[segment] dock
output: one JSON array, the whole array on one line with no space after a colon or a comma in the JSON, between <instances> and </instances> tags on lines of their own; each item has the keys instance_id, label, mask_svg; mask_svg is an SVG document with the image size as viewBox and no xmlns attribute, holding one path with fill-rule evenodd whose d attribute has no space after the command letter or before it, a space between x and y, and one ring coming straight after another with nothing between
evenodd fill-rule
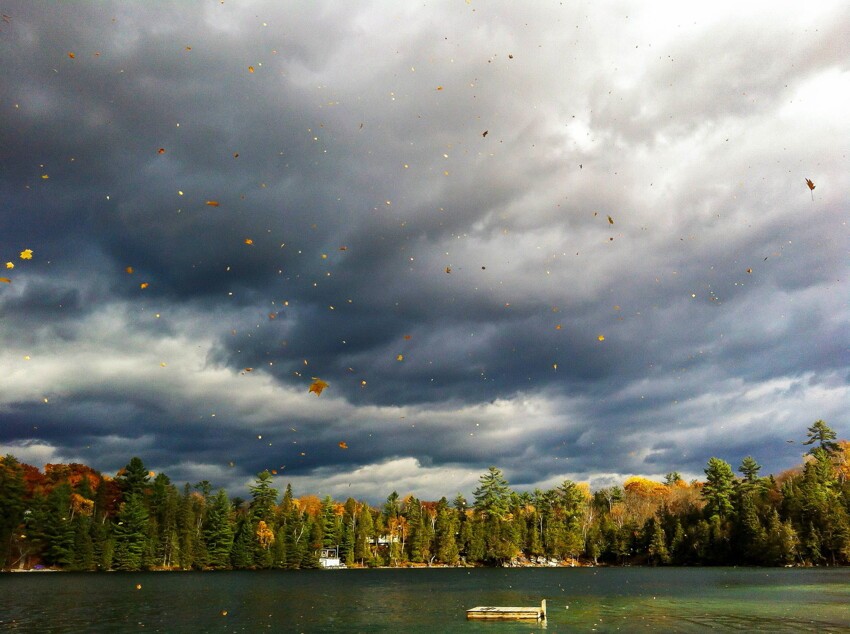
<instances>
[{"instance_id":1,"label":"dock","mask_svg":"<svg viewBox=\"0 0 850 634\"><path fill-rule=\"evenodd\" d=\"M519 620L529 620L538 621L546 619L546 600L542 599L540 607L490 607L480 606L467 610L467 619Z\"/></svg>"}]
</instances>

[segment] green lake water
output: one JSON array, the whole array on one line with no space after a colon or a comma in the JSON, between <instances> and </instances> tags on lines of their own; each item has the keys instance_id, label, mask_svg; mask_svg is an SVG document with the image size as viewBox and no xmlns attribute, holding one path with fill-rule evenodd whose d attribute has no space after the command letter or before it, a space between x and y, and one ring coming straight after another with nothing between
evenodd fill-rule
<instances>
[{"instance_id":1,"label":"green lake water","mask_svg":"<svg viewBox=\"0 0 850 634\"><path fill-rule=\"evenodd\" d=\"M48 632L406 632L458 632L500 634L511 632L650 632L754 631L773 632L850 632L850 569L678 568L558 568L550 569L455 569L145 573L0 573L0 629L5 631ZM475 606L535 606L546 598L549 621L545 624L509 622L467 622L464 611Z\"/></svg>"}]
</instances>

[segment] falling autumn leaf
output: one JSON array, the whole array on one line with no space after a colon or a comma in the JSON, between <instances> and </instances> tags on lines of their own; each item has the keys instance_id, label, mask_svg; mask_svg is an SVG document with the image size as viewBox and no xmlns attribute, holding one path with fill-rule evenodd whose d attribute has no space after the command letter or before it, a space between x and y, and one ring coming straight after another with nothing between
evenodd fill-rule
<instances>
[{"instance_id":1,"label":"falling autumn leaf","mask_svg":"<svg viewBox=\"0 0 850 634\"><path fill-rule=\"evenodd\" d=\"M160 148L157 150L157 154L163 154L166 152L165 148Z\"/></svg>"},{"instance_id":2,"label":"falling autumn leaf","mask_svg":"<svg viewBox=\"0 0 850 634\"><path fill-rule=\"evenodd\" d=\"M10 278L3 277L0 277L0 282L8 284L12 283Z\"/></svg>"},{"instance_id":3,"label":"falling autumn leaf","mask_svg":"<svg viewBox=\"0 0 850 634\"><path fill-rule=\"evenodd\" d=\"M125 272L128 274L132 274L134 273L134 269L132 266L128 266L125 268Z\"/></svg>"},{"instance_id":4,"label":"falling autumn leaf","mask_svg":"<svg viewBox=\"0 0 850 634\"><path fill-rule=\"evenodd\" d=\"M69 52L68 55L69 58L71 59L75 59L76 56L75 55L73 52Z\"/></svg>"},{"instance_id":5,"label":"falling autumn leaf","mask_svg":"<svg viewBox=\"0 0 850 634\"><path fill-rule=\"evenodd\" d=\"M613 225L614 223L614 222L613 218L609 215L607 217L609 224Z\"/></svg>"},{"instance_id":6,"label":"falling autumn leaf","mask_svg":"<svg viewBox=\"0 0 850 634\"><path fill-rule=\"evenodd\" d=\"M143 289L144 289L148 288L149 284L148 282L144 282L140 284L140 288Z\"/></svg>"},{"instance_id":7,"label":"falling autumn leaf","mask_svg":"<svg viewBox=\"0 0 850 634\"><path fill-rule=\"evenodd\" d=\"M438 86L436 89L437 91L441 91L443 90L443 86Z\"/></svg>"},{"instance_id":8,"label":"falling autumn leaf","mask_svg":"<svg viewBox=\"0 0 850 634\"><path fill-rule=\"evenodd\" d=\"M816 187L812 180L806 178L806 183L810 190L810 193L813 201L813 191Z\"/></svg>"},{"instance_id":9,"label":"falling autumn leaf","mask_svg":"<svg viewBox=\"0 0 850 634\"><path fill-rule=\"evenodd\" d=\"M490 130L486 130L482 133L482 137L486 137L489 131Z\"/></svg>"},{"instance_id":10,"label":"falling autumn leaf","mask_svg":"<svg viewBox=\"0 0 850 634\"><path fill-rule=\"evenodd\" d=\"M33 251L30 249L24 249L20 254L20 258L24 260L31 260L33 255Z\"/></svg>"},{"instance_id":11,"label":"falling autumn leaf","mask_svg":"<svg viewBox=\"0 0 850 634\"><path fill-rule=\"evenodd\" d=\"M604 335L601 335L601 334L597 336L597 340L601 342L605 340L605 339Z\"/></svg>"},{"instance_id":12,"label":"falling autumn leaf","mask_svg":"<svg viewBox=\"0 0 850 634\"><path fill-rule=\"evenodd\" d=\"M409 340L413 337L412 336L408 334L403 336L404 340Z\"/></svg>"},{"instance_id":13,"label":"falling autumn leaf","mask_svg":"<svg viewBox=\"0 0 850 634\"><path fill-rule=\"evenodd\" d=\"M219 206L219 201L209 200L204 203L208 206L217 207Z\"/></svg>"},{"instance_id":14,"label":"falling autumn leaf","mask_svg":"<svg viewBox=\"0 0 850 634\"><path fill-rule=\"evenodd\" d=\"M253 245L253 241L251 238L247 238L244 240L244 244L249 245Z\"/></svg>"},{"instance_id":15,"label":"falling autumn leaf","mask_svg":"<svg viewBox=\"0 0 850 634\"><path fill-rule=\"evenodd\" d=\"M309 388L308 393L316 393L317 396L320 396L323 390L328 387L328 383L320 379L316 378Z\"/></svg>"},{"instance_id":16,"label":"falling autumn leaf","mask_svg":"<svg viewBox=\"0 0 850 634\"><path fill-rule=\"evenodd\" d=\"M338 444L338 446L342 449L348 449L348 446L346 442L344 441L340 441Z\"/></svg>"},{"instance_id":17,"label":"falling autumn leaf","mask_svg":"<svg viewBox=\"0 0 850 634\"><path fill-rule=\"evenodd\" d=\"M248 69L249 73L254 73L255 71L254 67L253 66L249 66Z\"/></svg>"},{"instance_id":18,"label":"falling autumn leaf","mask_svg":"<svg viewBox=\"0 0 850 634\"><path fill-rule=\"evenodd\" d=\"M403 361L404 359L404 358L403 354L398 354L396 358L397 361Z\"/></svg>"},{"instance_id":19,"label":"falling autumn leaf","mask_svg":"<svg viewBox=\"0 0 850 634\"><path fill-rule=\"evenodd\" d=\"M746 271L749 274L753 273L752 272L752 268L747 268Z\"/></svg>"},{"instance_id":20,"label":"falling autumn leaf","mask_svg":"<svg viewBox=\"0 0 850 634\"><path fill-rule=\"evenodd\" d=\"M268 316L269 319L272 320L276 319L277 315L276 313L269 313Z\"/></svg>"},{"instance_id":21,"label":"falling autumn leaf","mask_svg":"<svg viewBox=\"0 0 850 634\"><path fill-rule=\"evenodd\" d=\"M341 251L347 251L348 247L346 246L340 246L338 250Z\"/></svg>"},{"instance_id":22,"label":"falling autumn leaf","mask_svg":"<svg viewBox=\"0 0 850 634\"><path fill-rule=\"evenodd\" d=\"M13 262L9 261L7 263L6 261L5 268L8 269L13 269L15 265L14 264Z\"/></svg>"},{"instance_id":23,"label":"falling autumn leaf","mask_svg":"<svg viewBox=\"0 0 850 634\"><path fill-rule=\"evenodd\" d=\"M449 266L448 265L445 269L445 272L448 274L450 274L452 271L451 267Z\"/></svg>"}]
</instances>

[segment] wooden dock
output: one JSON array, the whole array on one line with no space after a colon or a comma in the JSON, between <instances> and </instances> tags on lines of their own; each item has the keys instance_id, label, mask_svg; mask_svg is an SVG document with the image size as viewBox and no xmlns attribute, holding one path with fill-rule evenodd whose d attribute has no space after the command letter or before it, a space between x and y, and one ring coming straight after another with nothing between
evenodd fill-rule
<instances>
[{"instance_id":1,"label":"wooden dock","mask_svg":"<svg viewBox=\"0 0 850 634\"><path fill-rule=\"evenodd\" d=\"M467 619L519 620L530 620L537 621L546 619L546 600L543 599L540 607L488 607L480 606L467 610Z\"/></svg>"}]
</instances>

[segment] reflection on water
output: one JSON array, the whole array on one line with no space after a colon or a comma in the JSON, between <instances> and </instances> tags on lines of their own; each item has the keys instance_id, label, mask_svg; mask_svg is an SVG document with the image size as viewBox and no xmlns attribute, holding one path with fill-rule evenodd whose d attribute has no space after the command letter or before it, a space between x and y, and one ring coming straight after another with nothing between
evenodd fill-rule
<instances>
[{"instance_id":1,"label":"reflection on water","mask_svg":"<svg viewBox=\"0 0 850 634\"><path fill-rule=\"evenodd\" d=\"M627 632L638 631L697 632L708 630L850 632L850 569L768 569L708 568L696 569L600 568L596 569L473 569L222 572L210 573L0 574L0 627L11 630L68 632L89 631L128 631L181 632L198 631L397 632L493 632L566 631ZM547 598L549 625L530 623L466 622L465 610L479 605L536 605Z\"/></svg>"}]
</instances>

